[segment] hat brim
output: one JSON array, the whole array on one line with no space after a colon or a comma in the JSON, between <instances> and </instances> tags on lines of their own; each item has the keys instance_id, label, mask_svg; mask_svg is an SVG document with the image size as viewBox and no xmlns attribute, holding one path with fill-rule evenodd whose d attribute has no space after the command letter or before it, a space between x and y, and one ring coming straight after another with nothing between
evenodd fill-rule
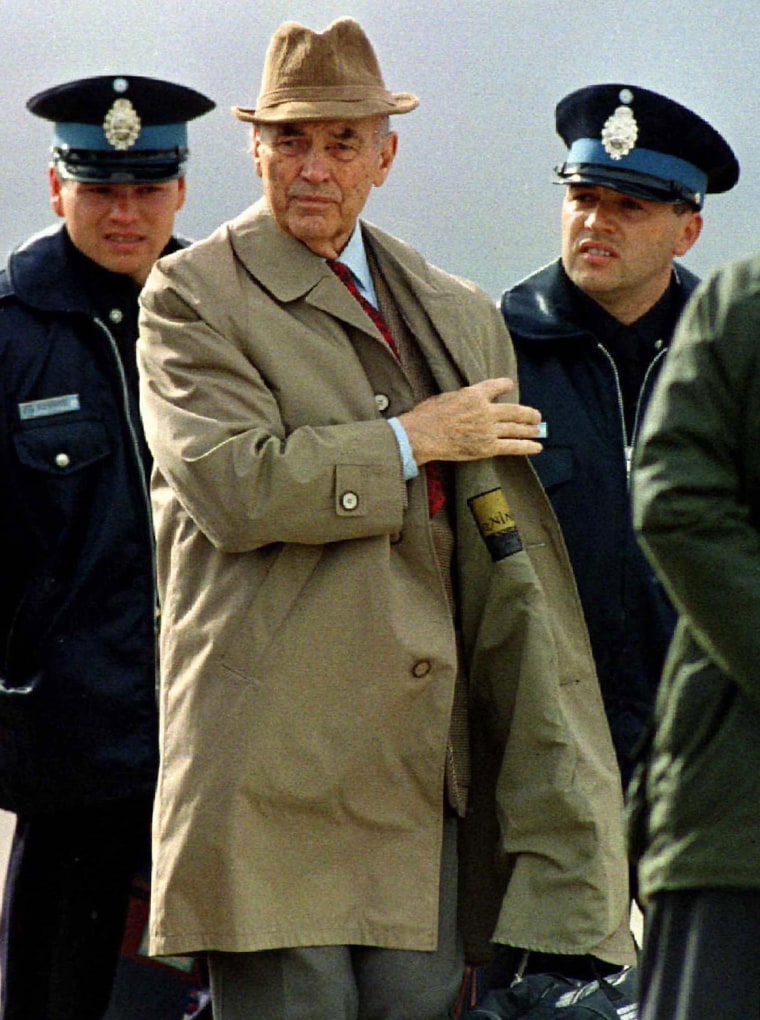
<instances>
[{"instance_id":1,"label":"hat brim","mask_svg":"<svg viewBox=\"0 0 760 1020\"><path fill-rule=\"evenodd\" d=\"M641 199L667 204L684 202L701 209L703 196L697 195L685 188L679 188L676 182L665 182L653 177L634 171L628 171L590 164L573 166L566 164L557 169L558 179L555 183L566 185L586 184L605 188Z\"/></svg>"},{"instance_id":2,"label":"hat brim","mask_svg":"<svg viewBox=\"0 0 760 1020\"><path fill-rule=\"evenodd\" d=\"M376 116L405 114L417 108L419 104L419 98L409 93L388 93L388 99L372 98L353 100L326 99L322 100L291 100L268 106L260 106L256 108L237 106L232 107L232 113L238 119L245 122L260 123L277 123L298 121L341 120L361 119Z\"/></svg>"},{"instance_id":3,"label":"hat brim","mask_svg":"<svg viewBox=\"0 0 760 1020\"><path fill-rule=\"evenodd\" d=\"M52 154L54 164L61 178L86 183L114 184L118 183L141 184L168 182L184 176L188 150L184 149L164 151L114 154L94 151L54 148Z\"/></svg>"}]
</instances>

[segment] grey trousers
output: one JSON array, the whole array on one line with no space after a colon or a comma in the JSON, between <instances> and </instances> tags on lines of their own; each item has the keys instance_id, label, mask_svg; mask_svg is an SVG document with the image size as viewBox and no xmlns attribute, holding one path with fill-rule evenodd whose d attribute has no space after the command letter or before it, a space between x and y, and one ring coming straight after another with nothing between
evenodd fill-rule
<instances>
[{"instance_id":1,"label":"grey trousers","mask_svg":"<svg viewBox=\"0 0 760 1020\"><path fill-rule=\"evenodd\" d=\"M697 889L659 893L647 909L642 957L639 971L640 993L640 1020L756 1020L760 1015L760 890Z\"/></svg>"},{"instance_id":2,"label":"grey trousers","mask_svg":"<svg viewBox=\"0 0 760 1020\"><path fill-rule=\"evenodd\" d=\"M444 1020L454 1004L463 974L463 955L456 924L457 902L457 819L447 817L444 822L439 923L439 943L436 952L403 951L361 946L335 946L288 949L249 953L209 953L209 962L214 1020Z\"/></svg>"}]
</instances>

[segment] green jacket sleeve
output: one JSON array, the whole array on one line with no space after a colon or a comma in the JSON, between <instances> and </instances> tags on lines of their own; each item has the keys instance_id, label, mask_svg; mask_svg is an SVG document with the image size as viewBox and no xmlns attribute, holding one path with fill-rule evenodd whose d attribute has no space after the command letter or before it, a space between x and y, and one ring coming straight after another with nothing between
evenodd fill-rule
<instances>
[{"instance_id":1,"label":"green jacket sleeve","mask_svg":"<svg viewBox=\"0 0 760 1020\"><path fill-rule=\"evenodd\" d=\"M758 529L760 446L760 259L741 262L719 271L699 289L684 314L643 427L633 474L634 522L644 548L696 638L721 669L760 705L760 533Z\"/></svg>"}]
</instances>

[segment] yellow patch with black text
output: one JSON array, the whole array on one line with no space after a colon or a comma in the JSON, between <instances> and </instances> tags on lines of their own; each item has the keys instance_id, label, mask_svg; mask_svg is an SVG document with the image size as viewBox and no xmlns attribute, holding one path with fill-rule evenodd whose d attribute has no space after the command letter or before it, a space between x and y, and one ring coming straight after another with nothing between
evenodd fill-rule
<instances>
[{"instance_id":1,"label":"yellow patch with black text","mask_svg":"<svg viewBox=\"0 0 760 1020\"><path fill-rule=\"evenodd\" d=\"M479 531L487 547L492 560L496 562L522 550L522 542L505 494L501 488L497 488L468 499L468 503Z\"/></svg>"}]
</instances>

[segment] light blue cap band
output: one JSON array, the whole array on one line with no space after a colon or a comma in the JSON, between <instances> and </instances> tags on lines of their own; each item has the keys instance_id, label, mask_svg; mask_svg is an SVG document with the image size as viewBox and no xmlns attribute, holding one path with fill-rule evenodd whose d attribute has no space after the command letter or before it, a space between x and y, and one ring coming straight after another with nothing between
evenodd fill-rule
<instances>
[{"instance_id":1,"label":"light blue cap band","mask_svg":"<svg viewBox=\"0 0 760 1020\"><path fill-rule=\"evenodd\" d=\"M55 124L54 147L66 146L73 149L107 152L116 154L128 152L147 151L161 151L187 147L187 123L156 125L142 127L136 140L128 149L122 150L117 149L108 141L104 129L98 125L72 122L60 122Z\"/></svg>"},{"instance_id":2,"label":"light blue cap band","mask_svg":"<svg viewBox=\"0 0 760 1020\"><path fill-rule=\"evenodd\" d=\"M599 165L622 171L632 171L648 175L661 180L666 184L671 181L675 181L693 193L703 195L707 190L708 176L692 164L677 157L642 148L635 148L628 154L618 159L613 159L606 151L601 141L591 138L582 138L574 141L566 157L566 165L581 164L590 164Z\"/></svg>"}]
</instances>

